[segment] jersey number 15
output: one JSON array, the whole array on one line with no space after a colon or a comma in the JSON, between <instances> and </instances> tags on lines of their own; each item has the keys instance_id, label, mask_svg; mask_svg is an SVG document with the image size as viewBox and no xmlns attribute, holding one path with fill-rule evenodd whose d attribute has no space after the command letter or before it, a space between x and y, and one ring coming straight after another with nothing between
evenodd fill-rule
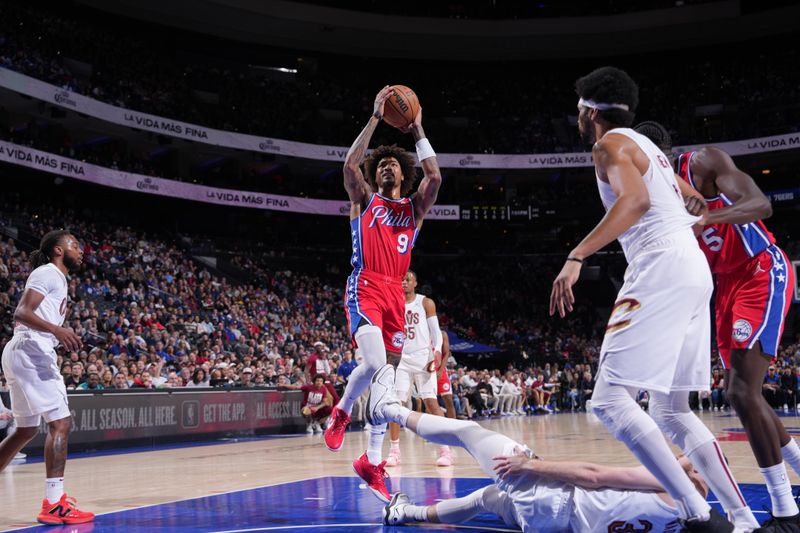
<instances>
[{"instance_id":1,"label":"jersey number 15","mask_svg":"<svg viewBox=\"0 0 800 533\"><path fill-rule=\"evenodd\" d=\"M718 252L721 250L723 243L723 238L718 235L715 235L717 229L710 227L704 230L701 235L703 241L706 245L711 251Z\"/></svg>"}]
</instances>

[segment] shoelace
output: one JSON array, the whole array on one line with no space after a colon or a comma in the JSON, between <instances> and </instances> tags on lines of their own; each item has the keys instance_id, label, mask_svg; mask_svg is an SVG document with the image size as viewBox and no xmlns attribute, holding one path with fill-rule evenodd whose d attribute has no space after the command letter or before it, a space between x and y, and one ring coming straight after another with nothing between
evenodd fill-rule
<instances>
[{"instance_id":1,"label":"shoelace","mask_svg":"<svg viewBox=\"0 0 800 533\"><path fill-rule=\"evenodd\" d=\"M386 460L384 460L375 467L379 472L381 476L383 479L387 479L390 477L387 471L385 470Z\"/></svg>"},{"instance_id":2,"label":"shoelace","mask_svg":"<svg viewBox=\"0 0 800 533\"><path fill-rule=\"evenodd\" d=\"M344 414L345 413L341 410L337 412L337 416L334 422L334 431L344 428L346 425L346 420Z\"/></svg>"}]
</instances>

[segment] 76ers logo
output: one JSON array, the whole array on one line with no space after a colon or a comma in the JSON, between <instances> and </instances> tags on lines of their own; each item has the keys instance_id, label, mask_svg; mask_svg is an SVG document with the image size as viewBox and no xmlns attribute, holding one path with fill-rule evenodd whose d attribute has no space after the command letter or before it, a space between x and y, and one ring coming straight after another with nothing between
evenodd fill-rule
<instances>
[{"instance_id":1,"label":"76ers logo","mask_svg":"<svg viewBox=\"0 0 800 533\"><path fill-rule=\"evenodd\" d=\"M632 523L621 521L616 521L609 524L607 529L608 533L645 533L650 532L653 528L652 523L646 520L638 520L640 527L637 527Z\"/></svg>"},{"instance_id":2,"label":"76ers logo","mask_svg":"<svg viewBox=\"0 0 800 533\"><path fill-rule=\"evenodd\" d=\"M391 342L393 346L397 348L401 348L404 346L405 338L405 334L402 332L396 332L392 337Z\"/></svg>"},{"instance_id":3,"label":"76ers logo","mask_svg":"<svg viewBox=\"0 0 800 533\"><path fill-rule=\"evenodd\" d=\"M738 319L733 325L732 336L735 341L741 342L745 341L751 337L752 333L752 326L748 321L743 319Z\"/></svg>"}]
</instances>

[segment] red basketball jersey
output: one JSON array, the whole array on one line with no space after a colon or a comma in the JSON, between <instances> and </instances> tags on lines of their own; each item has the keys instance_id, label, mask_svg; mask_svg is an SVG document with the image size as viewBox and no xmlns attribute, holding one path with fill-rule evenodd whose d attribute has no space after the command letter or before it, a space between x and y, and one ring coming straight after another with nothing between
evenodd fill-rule
<instances>
[{"instance_id":1,"label":"red basketball jersey","mask_svg":"<svg viewBox=\"0 0 800 533\"><path fill-rule=\"evenodd\" d=\"M354 269L362 269L398 279L402 278L409 269L412 249L417 235L417 230L413 204L411 198L392 199L374 193L359 217L351 221L352 256L351 263Z\"/></svg>"},{"instance_id":2,"label":"red basketball jersey","mask_svg":"<svg viewBox=\"0 0 800 533\"><path fill-rule=\"evenodd\" d=\"M748 224L714 224L705 226L698 238L700 246L707 258L712 272L716 274L731 272L776 242L774 237L767 229L763 221L759 220ZM695 152L688 152L680 155L677 161L678 175L696 189L691 172L691 159ZM709 210L719 209L734 204L723 193L713 198L706 198Z\"/></svg>"}]
</instances>

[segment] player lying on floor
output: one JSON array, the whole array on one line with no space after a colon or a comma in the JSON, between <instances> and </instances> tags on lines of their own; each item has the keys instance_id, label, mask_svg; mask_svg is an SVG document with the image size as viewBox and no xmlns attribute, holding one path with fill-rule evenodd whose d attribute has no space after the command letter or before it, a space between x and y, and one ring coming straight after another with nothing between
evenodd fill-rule
<instances>
[{"instance_id":1,"label":"player lying on floor","mask_svg":"<svg viewBox=\"0 0 800 533\"><path fill-rule=\"evenodd\" d=\"M693 521L681 523L678 510L657 480L645 467L613 467L581 462L554 462L540 460L526 447L503 435L485 428L474 422L441 418L410 411L400 404L393 392L394 368L388 364L374 375L366 414L370 423L396 422L431 442L464 447L495 482L464 497L443 501L431 506L414 506L404 494L395 494L384 512L384 524L393 525L416 522L460 523L486 511L499 515L507 525L519 527L524 531L541 533L571 531L579 533L637 531L677 532L684 528L693 532ZM686 458L680 456L679 462L698 491L705 497L708 493L708 487ZM712 516L721 518L713 509Z\"/></svg>"}]
</instances>

